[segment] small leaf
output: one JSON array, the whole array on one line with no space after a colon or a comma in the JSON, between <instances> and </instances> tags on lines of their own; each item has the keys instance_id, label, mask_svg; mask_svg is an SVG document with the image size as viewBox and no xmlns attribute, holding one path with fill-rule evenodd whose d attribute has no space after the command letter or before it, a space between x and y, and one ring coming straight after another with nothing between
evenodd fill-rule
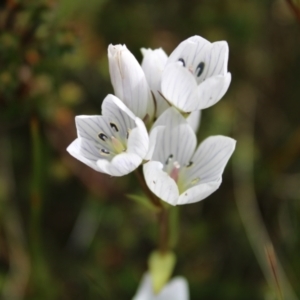
<instances>
[{"instance_id":1,"label":"small leaf","mask_svg":"<svg viewBox=\"0 0 300 300\"><path fill-rule=\"evenodd\" d=\"M155 294L158 294L169 280L172 274L176 261L176 257L174 253L170 252L162 253L158 251L153 251L150 256L148 262L153 286L153 290Z\"/></svg>"},{"instance_id":2,"label":"small leaf","mask_svg":"<svg viewBox=\"0 0 300 300\"><path fill-rule=\"evenodd\" d=\"M160 208L155 206L149 199L144 196L137 195L131 194L126 194L127 197L132 200L139 204L143 205L146 208L154 212L158 212L160 209Z\"/></svg>"}]
</instances>

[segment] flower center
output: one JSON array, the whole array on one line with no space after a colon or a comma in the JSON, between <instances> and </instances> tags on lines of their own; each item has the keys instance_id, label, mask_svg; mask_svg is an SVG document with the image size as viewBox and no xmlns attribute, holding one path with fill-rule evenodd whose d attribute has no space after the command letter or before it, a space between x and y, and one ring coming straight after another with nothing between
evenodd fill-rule
<instances>
[{"instance_id":1,"label":"flower center","mask_svg":"<svg viewBox=\"0 0 300 300\"><path fill-rule=\"evenodd\" d=\"M200 77L203 73L205 68L205 62L201 61L200 61L195 69L193 65L188 66L187 67L186 62L183 58L179 58L178 60L182 65L182 66L187 68L195 77L196 80L198 84L202 81L204 80L204 78L200 79Z\"/></svg>"},{"instance_id":2,"label":"flower center","mask_svg":"<svg viewBox=\"0 0 300 300\"><path fill-rule=\"evenodd\" d=\"M114 135L109 136L102 132L98 133L98 138L102 140L106 144L105 148L100 149L100 153L103 157L104 156L116 155L126 151L127 149L127 141L129 134L129 129L126 138L122 137L116 124L111 122L110 125L112 129L115 133Z\"/></svg>"},{"instance_id":3,"label":"flower center","mask_svg":"<svg viewBox=\"0 0 300 300\"><path fill-rule=\"evenodd\" d=\"M180 165L176 160L173 164L173 167L169 175L170 175L171 178L174 179L174 180L177 184L179 177Z\"/></svg>"},{"instance_id":4,"label":"flower center","mask_svg":"<svg viewBox=\"0 0 300 300\"><path fill-rule=\"evenodd\" d=\"M189 168L193 167L194 163L190 161L188 164L184 165L185 166L180 165L178 161L173 161L173 154L169 155L165 163L165 169L164 167L165 172L169 174L169 175L177 184L179 191L180 194L184 193L183 192L199 183L200 179L199 177L191 178L187 177L187 172Z\"/></svg>"},{"instance_id":5,"label":"flower center","mask_svg":"<svg viewBox=\"0 0 300 300\"><path fill-rule=\"evenodd\" d=\"M111 141L112 147L114 151L112 152L119 153L126 151L126 146L118 139L113 136L111 136Z\"/></svg>"}]
</instances>

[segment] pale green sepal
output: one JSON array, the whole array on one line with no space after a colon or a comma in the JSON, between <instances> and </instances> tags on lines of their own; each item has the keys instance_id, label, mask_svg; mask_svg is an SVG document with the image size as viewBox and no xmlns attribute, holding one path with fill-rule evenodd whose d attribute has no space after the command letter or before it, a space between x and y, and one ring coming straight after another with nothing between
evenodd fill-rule
<instances>
[{"instance_id":1,"label":"pale green sepal","mask_svg":"<svg viewBox=\"0 0 300 300\"><path fill-rule=\"evenodd\" d=\"M153 251L150 255L148 262L149 266L149 269L152 281L153 286L153 290L155 294L158 294L163 288L169 280L172 274L176 261L176 257L174 253L172 252L166 252L162 254L161 252L157 251Z\"/></svg>"},{"instance_id":2,"label":"pale green sepal","mask_svg":"<svg viewBox=\"0 0 300 300\"><path fill-rule=\"evenodd\" d=\"M139 204L143 205L146 208L154 212L159 212L160 208L154 205L147 197L139 195L131 194L126 194L127 197L132 200Z\"/></svg>"}]
</instances>

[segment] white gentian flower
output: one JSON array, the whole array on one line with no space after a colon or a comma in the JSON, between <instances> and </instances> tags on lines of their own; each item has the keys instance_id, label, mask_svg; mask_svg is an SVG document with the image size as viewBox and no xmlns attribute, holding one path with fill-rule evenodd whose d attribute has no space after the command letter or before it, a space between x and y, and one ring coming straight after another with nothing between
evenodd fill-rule
<instances>
[{"instance_id":1,"label":"white gentian flower","mask_svg":"<svg viewBox=\"0 0 300 300\"><path fill-rule=\"evenodd\" d=\"M152 50L153 49L148 49L142 48L141 51L143 55L143 60L141 65L143 69L150 88L153 93L155 97L156 105L156 117L159 117L165 110L172 105L162 96L161 87L161 77L167 63L168 57L164 50L160 48ZM188 123L191 125L195 132L196 132L200 124L201 112L197 110L191 113L187 118Z\"/></svg>"},{"instance_id":2,"label":"white gentian flower","mask_svg":"<svg viewBox=\"0 0 300 300\"><path fill-rule=\"evenodd\" d=\"M188 284L185 278L181 277L176 277L171 280L161 291L158 295L154 294L152 286L151 278L149 273L145 273L143 277L136 294L132 300L188 300L189 298Z\"/></svg>"},{"instance_id":3,"label":"white gentian flower","mask_svg":"<svg viewBox=\"0 0 300 300\"><path fill-rule=\"evenodd\" d=\"M78 137L67 149L70 154L79 160L97 171L114 176L122 176L128 174L138 167L146 156L149 146L149 137L145 126L142 120L137 117L125 106L123 102L113 95L108 95L104 100L102 104L102 116L76 116L75 120L76 124Z\"/></svg>"},{"instance_id":4,"label":"white gentian flower","mask_svg":"<svg viewBox=\"0 0 300 300\"><path fill-rule=\"evenodd\" d=\"M184 112L190 112L207 108L213 105L223 97L229 87L231 80L231 74L227 72L228 56L229 53L227 41L222 41L211 43L205 39L199 36L193 36L182 42L178 46L171 54L168 59L166 67L162 75L162 81L161 85L162 93L167 100L180 110Z\"/></svg>"},{"instance_id":5,"label":"white gentian flower","mask_svg":"<svg viewBox=\"0 0 300 300\"><path fill-rule=\"evenodd\" d=\"M156 145L151 160L143 166L144 177L149 188L156 196L172 205L178 205L192 203L202 200L218 189L222 181L222 173L227 163L235 148L235 140L224 136L212 136L203 141L195 152L197 142L195 133L187 122L175 108L168 108L154 124L154 128L157 126L165 125L165 129L156 132L157 136ZM149 135L151 139L152 131Z\"/></svg>"},{"instance_id":6,"label":"white gentian flower","mask_svg":"<svg viewBox=\"0 0 300 300\"><path fill-rule=\"evenodd\" d=\"M154 105L154 101L149 87L143 70L138 62L131 52L127 48L125 45L109 45L108 49L109 69L112 84L114 89L115 95L125 103L125 104L135 115L143 120L153 118L155 109Z\"/></svg>"}]
</instances>

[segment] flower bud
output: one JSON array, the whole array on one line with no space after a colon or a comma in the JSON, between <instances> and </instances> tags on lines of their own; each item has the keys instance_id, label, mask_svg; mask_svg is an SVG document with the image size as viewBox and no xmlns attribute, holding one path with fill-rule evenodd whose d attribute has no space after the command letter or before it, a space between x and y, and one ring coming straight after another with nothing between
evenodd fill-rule
<instances>
[{"instance_id":1,"label":"flower bud","mask_svg":"<svg viewBox=\"0 0 300 300\"><path fill-rule=\"evenodd\" d=\"M109 45L108 50L109 68L111 80L114 90L115 95L125 103L125 104L135 115L143 120L148 119L152 119L154 114L154 103L144 72L136 59L133 55L127 48L125 45Z\"/></svg>"}]
</instances>

